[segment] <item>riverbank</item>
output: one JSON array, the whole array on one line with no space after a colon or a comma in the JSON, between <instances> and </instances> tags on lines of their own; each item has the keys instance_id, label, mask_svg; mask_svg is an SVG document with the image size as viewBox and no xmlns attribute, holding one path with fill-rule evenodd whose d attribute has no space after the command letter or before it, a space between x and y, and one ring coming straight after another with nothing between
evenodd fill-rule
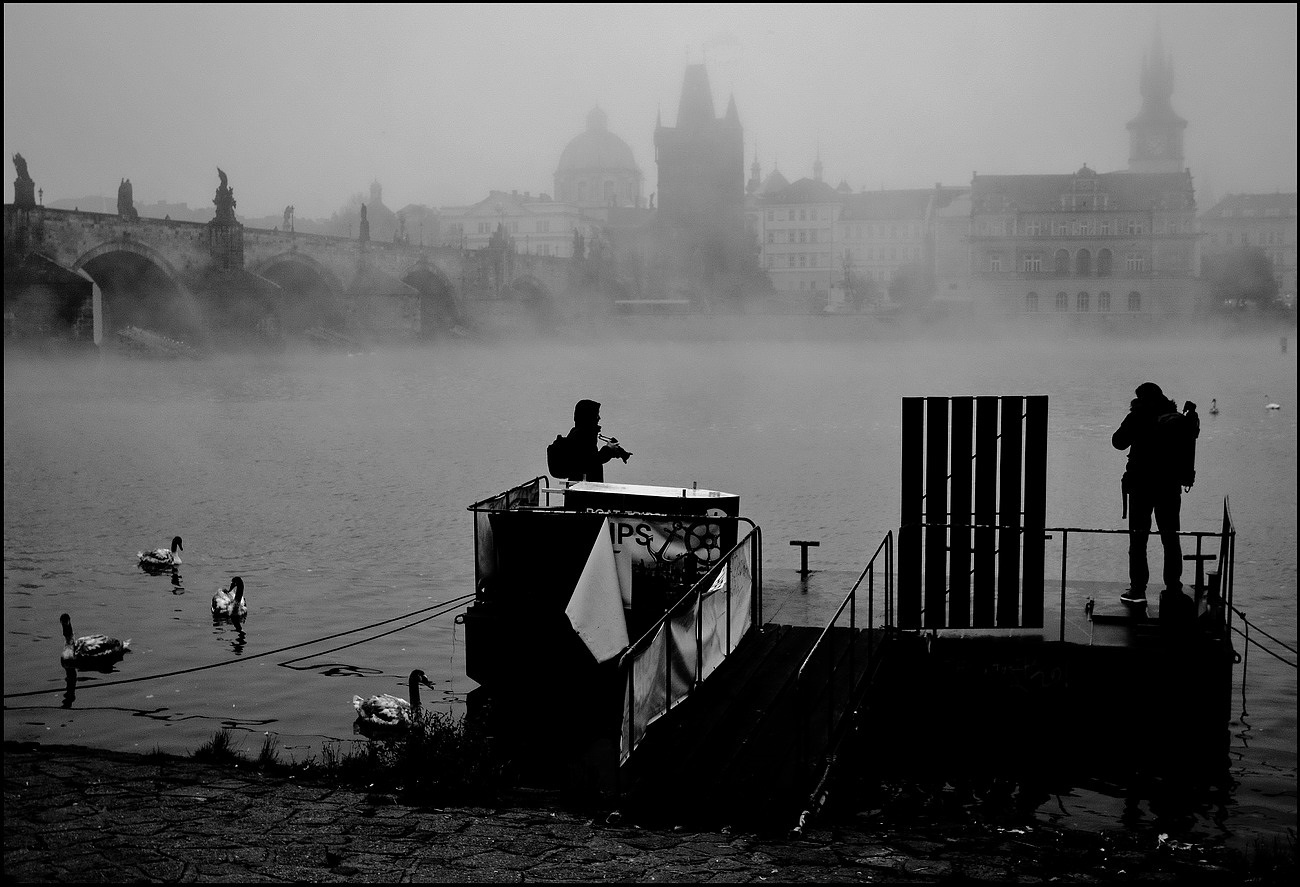
<instances>
[{"instance_id":1,"label":"riverbank","mask_svg":"<svg viewBox=\"0 0 1300 887\"><path fill-rule=\"evenodd\" d=\"M1147 847L1135 836L1040 827L944 829L884 829L818 824L796 837L642 828L604 810L576 810L548 794L517 792L495 807L410 806L399 795L356 790L299 776L268 775L249 762L219 765L166 755L141 756L76 747L5 742L4 755L4 878L16 882L157 881L495 882L552 881L906 882L974 881L995 883L1208 882L1223 884L1282 883L1294 875L1293 847L1285 871L1266 859L1257 859L1252 877L1241 858L1221 848L1194 847L1167 839Z\"/></svg>"}]
</instances>

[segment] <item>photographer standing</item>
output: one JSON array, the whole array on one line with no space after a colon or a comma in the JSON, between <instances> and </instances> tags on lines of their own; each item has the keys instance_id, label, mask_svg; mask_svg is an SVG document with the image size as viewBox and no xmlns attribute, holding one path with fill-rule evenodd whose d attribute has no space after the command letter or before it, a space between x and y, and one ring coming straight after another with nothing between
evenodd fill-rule
<instances>
[{"instance_id":1,"label":"photographer standing","mask_svg":"<svg viewBox=\"0 0 1300 887\"><path fill-rule=\"evenodd\" d=\"M1122 486L1128 515L1130 535L1129 558L1130 587L1120 598L1126 604L1145 605L1148 579L1147 545L1153 513L1163 548L1163 578L1166 592L1181 593L1182 555L1179 535L1182 486L1190 487L1194 479L1194 449L1200 426L1193 403L1187 402L1185 413L1179 413L1176 403L1165 396L1159 386L1152 382L1145 382L1137 387L1128 413L1112 436L1112 446L1118 450L1129 450Z\"/></svg>"},{"instance_id":2,"label":"photographer standing","mask_svg":"<svg viewBox=\"0 0 1300 887\"><path fill-rule=\"evenodd\" d=\"M584 399L577 403L574 410L574 426L566 437L570 468L567 480L573 481L587 481L604 482L603 465L614 458L621 458L625 464L632 454L621 447L616 439L604 437L600 432L600 403ZM602 440L606 442L603 446L598 446Z\"/></svg>"}]
</instances>

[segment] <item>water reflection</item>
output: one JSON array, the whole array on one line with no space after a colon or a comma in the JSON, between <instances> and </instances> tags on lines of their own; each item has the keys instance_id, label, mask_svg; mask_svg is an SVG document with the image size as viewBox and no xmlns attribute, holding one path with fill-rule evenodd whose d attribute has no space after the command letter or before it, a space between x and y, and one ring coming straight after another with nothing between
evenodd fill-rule
<instances>
[{"instance_id":1,"label":"water reflection","mask_svg":"<svg viewBox=\"0 0 1300 887\"><path fill-rule=\"evenodd\" d=\"M248 617L236 615L225 616L213 613L213 619L214 637L225 638L229 635L234 635L230 639L231 651L237 656L242 655L247 643L247 634L244 628Z\"/></svg>"},{"instance_id":2,"label":"water reflection","mask_svg":"<svg viewBox=\"0 0 1300 887\"><path fill-rule=\"evenodd\" d=\"M182 578L177 567L171 568L171 582L173 594L177 595L184 594L185 590L182 583Z\"/></svg>"},{"instance_id":3,"label":"water reflection","mask_svg":"<svg viewBox=\"0 0 1300 887\"><path fill-rule=\"evenodd\" d=\"M66 689L63 697L62 708L67 709L71 709L74 702L78 676L76 668L71 666L64 666L65 673Z\"/></svg>"}]
</instances>

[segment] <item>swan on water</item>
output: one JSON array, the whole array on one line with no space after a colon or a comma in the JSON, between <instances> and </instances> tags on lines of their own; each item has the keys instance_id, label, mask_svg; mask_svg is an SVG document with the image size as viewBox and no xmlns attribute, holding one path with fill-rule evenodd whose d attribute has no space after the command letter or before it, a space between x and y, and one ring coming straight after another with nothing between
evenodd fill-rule
<instances>
[{"instance_id":1,"label":"swan on water","mask_svg":"<svg viewBox=\"0 0 1300 887\"><path fill-rule=\"evenodd\" d=\"M1266 403L1265 408L1268 410L1281 410L1280 404L1272 402L1268 402L1270 403Z\"/></svg>"},{"instance_id":2,"label":"swan on water","mask_svg":"<svg viewBox=\"0 0 1300 887\"><path fill-rule=\"evenodd\" d=\"M353 697L353 705L357 715L358 724L364 727L397 728L407 728L418 719L421 709L419 685L435 689L422 670L415 669L410 674L408 682L410 701L390 694L381 694L365 699L358 695Z\"/></svg>"},{"instance_id":3,"label":"swan on water","mask_svg":"<svg viewBox=\"0 0 1300 887\"><path fill-rule=\"evenodd\" d=\"M1210 415L1217 415L1219 412L1216 399L1212 399L1210 407L1208 411Z\"/></svg>"},{"instance_id":4,"label":"swan on water","mask_svg":"<svg viewBox=\"0 0 1300 887\"><path fill-rule=\"evenodd\" d=\"M83 636L74 640L70 614L64 613L60 618L63 630L65 644L60 658L62 665L66 668L109 666L120 660L129 652L130 639L123 641L100 634Z\"/></svg>"},{"instance_id":5,"label":"swan on water","mask_svg":"<svg viewBox=\"0 0 1300 887\"><path fill-rule=\"evenodd\" d=\"M240 577L234 576L227 588L220 588L214 593L211 604L211 610L214 617L222 617L241 618L247 615L248 609L244 594L244 584Z\"/></svg>"},{"instance_id":6,"label":"swan on water","mask_svg":"<svg viewBox=\"0 0 1300 887\"><path fill-rule=\"evenodd\" d=\"M170 549L164 548L159 548L149 551L138 551L139 566L146 568L168 568L182 564L178 551L184 550L181 537L177 536L172 540Z\"/></svg>"}]
</instances>

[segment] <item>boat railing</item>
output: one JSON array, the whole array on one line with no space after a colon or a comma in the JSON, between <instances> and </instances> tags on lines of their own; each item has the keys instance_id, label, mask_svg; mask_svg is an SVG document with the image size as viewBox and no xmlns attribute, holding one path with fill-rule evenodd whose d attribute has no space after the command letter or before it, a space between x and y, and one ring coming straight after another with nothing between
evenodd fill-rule
<instances>
[{"instance_id":1,"label":"boat railing","mask_svg":"<svg viewBox=\"0 0 1300 887\"><path fill-rule=\"evenodd\" d=\"M1225 637L1231 628L1233 609L1233 588L1235 568L1235 543L1236 531L1227 497L1224 497L1220 529L1215 530L1179 531L1177 536L1196 540L1194 554L1184 555L1184 560L1194 562L1194 576L1191 587L1199 605L1204 603L1212 607L1223 621L1221 629ZM991 537L993 532L1023 535L1029 532L1041 532L1048 540L1058 533L1061 540L1059 594L1059 641L1065 641L1067 617L1067 588L1070 581L1070 537L1105 536L1129 536L1133 533L1128 529L1070 527L1066 526L1035 528L1016 525L924 522L914 527L947 532L953 530L986 532ZM949 623L944 612L930 612L923 601L920 611L920 624L904 627L922 631L934 629L956 628L986 630L1042 627L1029 625ZM939 604L946 611L951 599L946 587ZM1205 564L1218 560L1216 569L1206 571ZM1212 539L1219 542L1217 553L1211 553ZM1020 590L1027 595L1035 590L1027 587ZM1040 593L1047 591L1045 579ZM969 576L963 587L969 588Z\"/></svg>"},{"instance_id":2,"label":"boat railing","mask_svg":"<svg viewBox=\"0 0 1300 887\"><path fill-rule=\"evenodd\" d=\"M745 521L751 530L719 560L639 638L631 643L617 663L623 690L622 720L619 762L625 764L644 738L650 725L687 699L702 682L726 659L753 627L762 623L762 557L761 528L744 517L727 519Z\"/></svg>"},{"instance_id":3,"label":"boat railing","mask_svg":"<svg viewBox=\"0 0 1300 887\"><path fill-rule=\"evenodd\" d=\"M808 751L811 746L809 734L813 727L814 709L821 696L825 694L827 750L834 749L837 734L851 725L850 711L855 703L856 659L859 593L865 581L866 610L866 670L869 674L874 665L877 651L875 634L870 630L875 628L877 575L883 592L880 611L885 630L893 626L894 563L894 533L888 531L799 667L795 682L801 722L800 739L800 757L805 766L812 766ZM848 631L837 633L848 647L844 655L837 657L835 628L847 614ZM825 663L813 664L820 655Z\"/></svg>"}]
</instances>

